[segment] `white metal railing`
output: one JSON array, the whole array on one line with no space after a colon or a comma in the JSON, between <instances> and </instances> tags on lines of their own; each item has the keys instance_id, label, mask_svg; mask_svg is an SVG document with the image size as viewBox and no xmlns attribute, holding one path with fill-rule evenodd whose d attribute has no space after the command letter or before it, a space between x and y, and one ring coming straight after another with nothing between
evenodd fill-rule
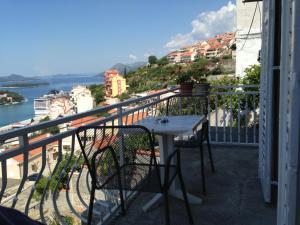
<instances>
[{"instance_id":1,"label":"white metal railing","mask_svg":"<svg viewBox=\"0 0 300 225\"><path fill-rule=\"evenodd\" d=\"M84 124L97 125L129 124L149 116L156 116L164 112L170 95L176 95L177 87L144 97L129 100L116 104L102 107L82 113L26 127L0 134L0 147L7 149L0 153L1 173L0 201L2 205L18 209L33 218L46 223L54 218L61 224L66 224L67 215L85 222L88 205L90 189L90 178L86 168L83 163L75 134L75 128L83 123L77 120L85 118ZM208 114L211 121L210 134L213 142L226 143L257 143L257 131L251 127L251 120L256 127L257 109L257 99L258 95L257 86L245 86L241 87L213 87L209 96L209 109ZM119 207L117 194L111 191L97 193L94 214L102 225ZM49 131L52 126L59 126L61 132L40 139L36 138L42 133ZM230 115L230 120L225 120L225 116L219 116L220 112L224 115ZM250 113L254 119L243 118ZM253 139L248 135L253 129ZM213 118L217 118L214 122Z\"/></svg>"},{"instance_id":2,"label":"white metal railing","mask_svg":"<svg viewBox=\"0 0 300 225\"><path fill-rule=\"evenodd\" d=\"M210 129L209 129L211 141L214 143L226 144L224 143L233 144L237 144L258 145L259 107L259 85L241 85L239 86L215 86L211 88L209 95L209 106L208 115L210 122Z\"/></svg>"}]
</instances>

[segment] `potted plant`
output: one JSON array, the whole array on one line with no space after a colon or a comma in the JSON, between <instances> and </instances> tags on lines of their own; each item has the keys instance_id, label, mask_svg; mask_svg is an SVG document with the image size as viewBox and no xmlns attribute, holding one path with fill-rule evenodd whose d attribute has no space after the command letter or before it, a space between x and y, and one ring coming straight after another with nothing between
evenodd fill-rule
<instances>
[{"instance_id":1,"label":"potted plant","mask_svg":"<svg viewBox=\"0 0 300 225\"><path fill-rule=\"evenodd\" d=\"M192 77L195 82L193 92L194 94L199 95L208 95L209 90L210 86L206 79L207 73L205 73L204 71L200 71Z\"/></svg>"},{"instance_id":2,"label":"potted plant","mask_svg":"<svg viewBox=\"0 0 300 225\"><path fill-rule=\"evenodd\" d=\"M192 94L193 86L193 82L191 74L189 71L185 71L187 72L183 72L178 75L176 81L178 82L176 83L180 85L180 90L182 94Z\"/></svg>"}]
</instances>

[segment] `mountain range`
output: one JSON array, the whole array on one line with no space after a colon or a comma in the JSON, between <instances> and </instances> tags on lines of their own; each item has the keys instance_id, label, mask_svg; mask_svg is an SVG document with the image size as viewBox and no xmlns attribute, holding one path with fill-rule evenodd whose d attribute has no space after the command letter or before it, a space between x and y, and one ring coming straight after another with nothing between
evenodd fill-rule
<instances>
[{"instance_id":1,"label":"mountain range","mask_svg":"<svg viewBox=\"0 0 300 225\"><path fill-rule=\"evenodd\" d=\"M0 76L0 82L18 82L35 81L43 79L39 76L29 77L17 74L10 74L12 75L4 76ZM109 69L114 69L119 71L122 75L124 72L126 68L126 72L133 72L137 70L139 68L146 65L147 63L148 62L144 62L140 61L142 62L137 62L130 64L128 64L118 63L114 65ZM102 72L95 75L96 74L90 73L67 74L63 74L47 75L42 77L55 77L57 76L62 77L62 76L66 77L71 75L74 76L103 76L105 72Z\"/></svg>"},{"instance_id":2,"label":"mountain range","mask_svg":"<svg viewBox=\"0 0 300 225\"><path fill-rule=\"evenodd\" d=\"M124 74L125 68L126 70L126 72L133 72L137 70L137 69L146 65L147 65L147 62L144 62L140 61L142 62L137 62L130 64L128 64L118 63L114 65L110 68L108 69L114 69L119 71L121 73L119 74ZM103 76L105 72L102 72L96 75L97 76Z\"/></svg>"}]
</instances>

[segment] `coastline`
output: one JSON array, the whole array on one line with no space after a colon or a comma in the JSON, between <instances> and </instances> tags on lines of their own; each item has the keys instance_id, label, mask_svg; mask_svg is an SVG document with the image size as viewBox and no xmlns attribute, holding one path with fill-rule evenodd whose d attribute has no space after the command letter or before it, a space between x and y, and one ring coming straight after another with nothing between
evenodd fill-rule
<instances>
[{"instance_id":1,"label":"coastline","mask_svg":"<svg viewBox=\"0 0 300 225\"><path fill-rule=\"evenodd\" d=\"M52 78L47 77L43 78L50 84L46 86L26 87L8 88L0 87L0 92L6 89L9 91L13 91L17 92L22 95L25 99L22 103L16 104L5 105L1 105L0 116L0 128L17 122L26 120L29 118L35 118L33 103L34 105L34 99L45 94L54 89L57 90L70 91L73 86L80 85L84 85L99 84L103 83L103 78L101 77L86 76L82 77L74 76L71 75L67 77L50 77Z\"/></svg>"}]
</instances>

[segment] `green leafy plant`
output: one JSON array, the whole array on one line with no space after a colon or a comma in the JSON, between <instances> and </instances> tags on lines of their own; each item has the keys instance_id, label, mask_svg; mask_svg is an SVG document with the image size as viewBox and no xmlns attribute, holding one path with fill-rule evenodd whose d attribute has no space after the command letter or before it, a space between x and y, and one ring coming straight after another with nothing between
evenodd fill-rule
<instances>
[{"instance_id":1,"label":"green leafy plant","mask_svg":"<svg viewBox=\"0 0 300 225\"><path fill-rule=\"evenodd\" d=\"M190 71L186 71L184 72L183 72L179 74L178 75L176 79L177 84L188 83L193 83L192 74L192 72Z\"/></svg>"},{"instance_id":2,"label":"green leafy plant","mask_svg":"<svg viewBox=\"0 0 300 225\"><path fill-rule=\"evenodd\" d=\"M150 65L156 64L157 62L157 57L153 55L152 55L148 57L148 61Z\"/></svg>"},{"instance_id":3,"label":"green leafy plant","mask_svg":"<svg viewBox=\"0 0 300 225\"><path fill-rule=\"evenodd\" d=\"M103 84L98 85L94 84L88 87L91 92L92 95L95 99L96 104L98 104L103 101L105 100L105 89Z\"/></svg>"}]
</instances>

